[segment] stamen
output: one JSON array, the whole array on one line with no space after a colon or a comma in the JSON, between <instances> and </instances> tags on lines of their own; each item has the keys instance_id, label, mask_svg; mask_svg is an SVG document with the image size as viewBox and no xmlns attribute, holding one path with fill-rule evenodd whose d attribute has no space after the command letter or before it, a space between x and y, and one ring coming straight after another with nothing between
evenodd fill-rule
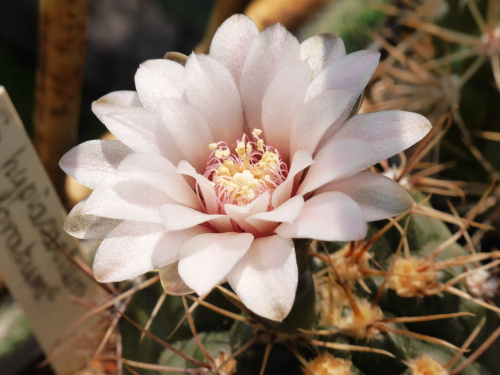
<instances>
[{"instance_id":1,"label":"stamen","mask_svg":"<svg viewBox=\"0 0 500 375\"><path fill-rule=\"evenodd\" d=\"M208 148L212 151L208 159L205 175L213 184L218 200L220 212L224 212L224 204L228 203L242 206L250 203L263 193L267 191L271 193L285 180L288 174L288 167L281 159L278 150L273 147L265 145L263 140L258 137L263 133L260 129L254 129L252 133L254 141L250 141L244 133L241 140L236 141L236 147L233 154L226 142L211 143Z\"/></svg>"}]
</instances>

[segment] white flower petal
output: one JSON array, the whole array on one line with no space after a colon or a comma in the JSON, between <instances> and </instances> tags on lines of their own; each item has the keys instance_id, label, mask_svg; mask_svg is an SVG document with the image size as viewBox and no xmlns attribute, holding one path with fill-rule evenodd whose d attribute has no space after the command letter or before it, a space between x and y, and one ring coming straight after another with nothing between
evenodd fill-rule
<instances>
[{"instance_id":1,"label":"white flower petal","mask_svg":"<svg viewBox=\"0 0 500 375\"><path fill-rule=\"evenodd\" d=\"M303 150L313 154L326 131L331 129L333 123L337 129L343 122L335 120L339 119L353 99L353 93L348 91L333 90L329 90L320 94L306 103L300 110L295 119L292 126L290 141L290 151L292 155L298 150Z\"/></svg>"},{"instance_id":2,"label":"white flower petal","mask_svg":"<svg viewBox=\"0 0 500 375\"><path fill-rule=\"evenodd\" d=\"M210 233L200 235L185 243L181 250L179 265L178 269L179 273L186 284L200 295L204 295L221 282L223 281L228 273L238 261L242 258L249 248L253 240L253 235L246 233Z\"/></svg>"},{"instance_id":3,"label":"white flower petal","mask_svg":"<svg viewBox=\"0 0 500 375\"><path fill-rule=\"evenodd\" d=\"M306 101L307 101L327 90L347 90L356 93L355 97L358 97L364 89L369 81L377 66L380 58L380 53L375 51L365 50L361 50L350 54L336 60L330 64L312 81L310 86L306 95Z\"/></svg>"},{"instance_id":4,"label":"white flower petal","mask_svg":"<svg viewBox=\"0 0 500 375\"><path fill-rule=\"evenodd\" d=\"M156 59L154 60L149 60L140 64L135 76L135 83L138 95L145 108L151 109L155 109L162 98L178 98L182 97L184 90L184 67L174 61L163 59Z\"/></svg>"},{"instance_id":5,"label":"white flower petal","mask_svg":"<svg viewBox=\"0 0 500 375\"><path fill-rule=\"evenodd\" d=\"M95 257L93 265L94 275L99 282L116 282L131 278L145 273L154 269L151 259L151 255L158 243L160 243L166 232L162 225L156 224L124 221L110 233L106 239L101 243Z\"/></svg>"},{"instance_id":6,"label":"white flower petal","mask_svg":"<svg viewBox=\"0 0 500 375\"><path fill-rule=\"evenodd\" d=\"M233 76L236 83L238 83L246 56L250 45L253 39L259 34L259 30L253 21L245 15L239 14L235 14L229 18L219 27L212 40L210 48L210 56L214 57L227 66Z\"/></svg>"},{"instance_id":7,"label":"white flower petal","mask_svg":"<svg viewBox=\"0 0 500 375\"><path fill-rule=\"evenodd\" d=\"M274 24L267 28L261 33L253 39L244 64L239 84L245 113L250 131L254 128L262 129L261 121L262 103L265 94L269 85L276 73L283 65L300 60L300 48L297 39L291 34L280 24Z\"/></svg>"},{"instance_id":8,"label":"white flower petal","mask_svg":"<svg viewBox=\"0 0 500 375\"><path fill-rule=\"evenodd\" d=\"M120 164L118 168L118 174L124 178L142 182L152 186L158 189L167 195L173 200L180 203L195 209L201 208L198 198L196 194L186 181L182 175L178 173L177 169L170 161L159 155L141 154L136 153L126 157Z\"/></svg>"},{"instance_id":9,"label":"white flower petal","mask_svg":"<svg viewBox=\"0 0 500 375\"><path fill-rule=\"evenodd\" d=\"M365 221L374 221L396 216L409 211L413 206L413 200L409 193L396 182L384 176L369 172L362 172L350 177L327 184L317 190L316 193L320 193L330 191L339 191L348 195L360 205Z\"/></svg>"},{"instance_id":10,"label":"white flower petal","mask_svg":"<svg viewBox=\"0 0 500 375\"><path fill-rule=\"evenodd\" d=\"M102 121L102 117L111 113L117 111L124 109L136 107L143 107L138 95L135 91L117 91L108 94L93 102L92 105L92 110L97 117Z\"/></svg>"},{"instance_id":11,"label":"white flower petal","mask_svg":"<svg viewBox=\"0 0 500 375\"><path fill-rule=\"evenodd\" d=\"M174 141L177 147L183 155L183 159L189 161L198 171L206 167L207 159L210 153L209 144L216 141L209 127L203 117L190 105L183 100L172 99L163 101L159 108L162 118L163 124Z\"/></svg>"},{"instance_id":12,"label":"white flower petal","mask_svg":"<svg viewBox=\"0 0 500 375\"><path fill-rule=\"evenodd\" d=\"M352 53L336 60L330 64L312 81L306 94L306 102L314 98L328 90L347 90L353 93L351 100L335 122L324 134L323 139L320 140L319 147L323 145L326 139L330 139L332 135L347 119L350 115L357 101L378 65L380 53L375 51L365 50Z\"/></svg>"},{"instance_id":13,"label":"white flower petal","mask_svg":"<svg viewBox=\"0 0 500 375\"><path fill-rule=\"evenodd\" d=\"M223 221L229 222L229 218L224 215L208 215L204 213L182 205L174 204L166 204L160 208L159 213L162 222L168 231L175 231L190 228L206 222L218 219L226 219Z\"/></svg>"},{"instance_id":14,"label":"white flower petal","mask_svg":"<svg viewBox=\"0 0 500 375\"><path fill-rule=\"evenodd\" d=\"M271 235L279 224L280 223L285 222L292 223L298 216L304 204L304 200L301 196L297 196L288 200L274 210L253 215L246 220L249 223L261 233L265 235Z\"/></svg>"},{"instance_id":15,"label":"white flower petal","mask_svg":"<svg viewBox=\"0 0 500 375\"><path fill-rule=\"evenodd\" d=\"M332 140L344 138L358 138L370 143L377 151L379 155L379 161L383 160L400 152L411 146L420 140L430 131L432 127L429 121L423 116L415 113L400 111L385 111L374 113L357 115L348 120L341 129L334 133Z\"/></svg>"},{"instance_id":16,"label":"white flower petal","mask_svg":"<svg viewBox=\"0 0 500 375\"><path fill-rule=\"evenodd\" d=\"M111 186L107 186L98 188L89 196L83 209L83 213L89 215L94 215L123 220L140 221L155 223L160 223L159 209L162 205L175 202L161 191L147 184L140 182L139 181L121 181Z\"/></svg>"},{"instance_id":17,"label":"white flower petal","mask_svg":"<svg viewBox=\"0 0 500 375\"><path fill-rule=\"evenodd\" d=\"M277 187L273 194L272 199L272 204L274 208L278 207L289 199L291 196L294 185L295 180L297 175L298 175L305 169L314 163L311 154L305 151L299 151L294 154L290 169L287 178L281 185Z\"/></svg>"},{"instance_id":18,"label":"white flower petal","mask_svg":"<svg viewBox=\"0 0 500 375\"><path fill-rule=\"evenodd\" d=\"M118 165L124 158L132 152L132 150L119 141L111 140L91 140L83 143L75 147L66 153L61 159L59 163L64 172L76 179L79 183L92 189L96 189L99 186L112 184L122 179L115 173Z\"/></svg>"},{"instance_id":19,"label":"white flower petal","mask_svg":"<svg viewBox=\"0 0 500 375\"><path fill-rule=\"evenodd\" d=\"M178 166L177 169L180 174L186 175L191 177L195 179L201 192L201 194L205 204L207 213L210 214L214 214L218 213L217 203L217 199L214 188L211 181L202 175L196 172L192 165L191 165L186 161L181 161Z\"/></svg>"},{"instance_id":20,"label":"white flower petal","mask_svg":"<svg viewBox=\"0 0 500 375\"><path fill-rule=\"evenodd\" d=\"M111 133L117 137L122 142L133 150L138 152L162 154L160 143L165 139L167 146L169 143L166 136L162 136L159 124L159 118L158 114L142 108L133 108L117 111L103 116L101 120Z\"/></svg>"},{"instance_id":21,"label":"white flower petal","mask_svg":"<svg viewBox=\"0 0 500 375\"><path fill-rule=\"evenodd\" d=\"M96 280L103 282L117 282L143 274L156 268L162 267L178 260L180 248L192 238L206 232L206 228L198 227L182 231L167 233L162 224L157 224L138 222L124 221L112 231L101 244L96 254L93 267Z\"/></svg>"},{"instance_id":22,"label":"white flower petal","mask_svg":"<svg viewBox=\"0 0 500 375\"><path fill-rule=\"evenodd\" d=\"M249 224L246 220L248 216L258 213L267 211L270 201L270 193L266 191L260 195L254 200L250 203L244 206L240 206L232 204L225 204L224 209L227 215L238 224L238 226L246 232L254 234L258 234L255 227Z\"/></svg>"},{"instance_id":23,"label":"white flower petal","mask_svg":"<svg viewBox=\"0 0 500 375\"><path fill-rule=\"evenodd\" d=\"M64 224L64 230L69 234L80 239L102 239L106 237L108 233L121 223L121 220L105 218L103 217L91 215L86 215L82 213L86 200L86 199L75 205L67 217Z\"/></svg>"},{"instance_id":24,"label":"white flower petal","mask_svg":"<svg viewBox=\"0 0 500 375\"><path fill-rule=\"evenodd\" d=\"M227 276L228 282L245 305L255 313L265 318L281 322L288 314L293 306L298 280L298 272L293 241L278 236L256 238L245 255L234 267Z\"/></svg>"},{"instance_id":25,"label":"white flower petal","mask_svg":"<svg viewBox=\"0 0 500 375\"><path fill-rule=\"evenodd\" d=\"M358 139L340 139L330 143L322 148L314 159L314 163L308 171L296 194L306 194L331 181L353 175L380 161L376 150L368 143Z\"/></svg>"},{"instance_id":26,"label":"white flower petal","mask_svg":"<svg viewBox=\"0 0 500 375\"><path fill-rule=\"evenodd\" d=\"M240 96L235 82L231 74L224 65L217 60L206 55L200 55L192 54L188 59L186 65L186 96L189 102L203 117L210 128L213 136L217 141L223 141L232 142L241 137L243 130L243 116Z\"/></svg>"},{"instance_id":27,"label":"white flower petal","mask_svg":"<svg viewBox=\"0 0 500 375\"><path fill-rule=\"evenodd\" d=\"M270 84L264 96L262 106L262 116L263 134L267 144L272 146L278 149L283 160L288 161L290 149L290 136L291 128L290 124L294 122L295 117L301 108L304 102L304 97L310 81L310 69L306 62L300 61L283 66L276 74Z\"/></svg>"},{"instance_id":28,"label":"white flower petal","mask_svg":"<svg viewBox=\"0 0 500 375\"><path fill-rule=\"evenodd\" d=\"M303 197L299 196L295 196L284 203L275 209L270 211L255 214L249 217L248 217L247 221L250 223L254 222L254 220L258 220L274 222L293 222L299 214L304 204Z\"/></svg>"},{"instance_id":29,"label":"white flower petal","mask_svg":"<svg viewBox=\"0 0 500 375\"><path fill-rule=\"evenodd\" d=\"M177 296L189 294L194 293L194 291L186 285L180 276L178 272L178 262L174 262L163 267L159 269L160 280L163 287L166 292L171 295Z\"/></svg>"},{"instance_id":30,"label":"white flower petal","mask_svg":"<svg viewBox=\"0 0 500 375\"><path fill-rule=\"evenodd\" d=\"M302 210L298 217L292 224L288 223L284 223L277 227L275 231L278 235L288 238L308 238L327 241L349 241L361 239L365 237L367 228L361 209L357 203L351 198L345 194L340 192L327 192L313 197L306 201Z\"/></svg>"},{"instance_id":31,"label":"white flower petal","mask_svg":"<svg viewBox=\"0 0 500 375\"><path fill-rule=\"evenodd\" d=\"M321 34L310 37L300 44L301 59L307 61L312 71L312 78L314 78L330 64L346 55L346 52L344 44L341 38L333 34Z\"/></svg>"},{"instance_id":32,"label":"white flower petal","mask_svg":"<svg viewBox=\"0 0 500 375\"><path fill-rule=\"evenodd\" d=\"M196 226L188 229L165 233L164 236L153 251L151 255L151 262L154 268L160 268L172 263L174 261L178 261L180 254L180 250L184 245L186 243L196 237L203 234L210 233L210 230L202 226Z\"/></svg>"}]
</instances>

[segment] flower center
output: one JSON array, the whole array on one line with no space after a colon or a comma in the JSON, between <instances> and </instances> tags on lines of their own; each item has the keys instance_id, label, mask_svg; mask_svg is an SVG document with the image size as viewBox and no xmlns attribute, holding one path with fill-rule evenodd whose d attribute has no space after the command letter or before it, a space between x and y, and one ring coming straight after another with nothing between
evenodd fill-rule
<instances>
[{"instance_id":1,"label":"flower center","mask_svg":"<svg viewBox=\"0 0 500 375\"><path fill-rule=\"evenodd\" d=\"M225 203L243 206L249 204L261 194L267 191L271 193L286 179L288 172L287 166L280 157L278 150L265 144L259 137L263 132L256 128L252 133L254 141L250 141L244 133L242 139L236 141L236 147L232 153L226 142L211 143L209 147L212 151L209 158L204 176L212 182L222 211Z\"/></svg>"}]
</instances>

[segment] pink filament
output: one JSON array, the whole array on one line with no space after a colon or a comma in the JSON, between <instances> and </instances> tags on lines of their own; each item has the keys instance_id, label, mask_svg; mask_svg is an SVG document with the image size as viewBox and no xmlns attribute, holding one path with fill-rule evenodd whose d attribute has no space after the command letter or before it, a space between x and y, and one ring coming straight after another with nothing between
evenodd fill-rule
<instances>
[{"instance_id":1,"label":"pink filament","mask_svg":"<svg viewBox=\"0 0 500 375\"><path fill-rule=\"evenodd\" d=\"M246 150L249 143L252 147L252 151L247 155L250 165L257 166L266 152L275 153L278 157L277 165L269 172L270 180L259 180L258 183L256 197L264 192L268 191L272 194L277 187L286 180L288 173L288 167L282 160L277 149L271 146L263 145L263 151L259 151L257 142L248 140L248 137L244 134L242 138ZM231 153L227 142L218 142L216 149L212 151L208 159L206 171L203 175L211 181L216 181L217 177L229 180L233 177L227 176L218 176L218 168L223 165L225 161L229 160L233 162L236 168L245 162L235 153ZM248 204L252 199L248 196L244 195L237 197L242 188L230 189L223 185L216 184L215 189L218 205L218 213L224 213L224 204L229 203L231 204L242 205ZM216 152L229 151L229 155L217 159ZM270 199L269 205L269 209L272 208ZM237 140L236 145L242 141ZM257 141L260 140L254 135Z\"/></svg>"}]
</instances>

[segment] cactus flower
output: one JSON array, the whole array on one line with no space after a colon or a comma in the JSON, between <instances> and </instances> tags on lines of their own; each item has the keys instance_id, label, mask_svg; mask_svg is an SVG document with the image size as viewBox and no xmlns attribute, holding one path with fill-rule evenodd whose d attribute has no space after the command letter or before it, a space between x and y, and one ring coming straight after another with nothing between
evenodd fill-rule
<instances>
[{"instance_id":1,"label":"cactus flower","mask_svg":"<svg viewBox=\"0 0 500 375\"><path fill-rule=\"evenodd\" d=\"M184 65L168 60L150 60L141 64L135 76L136 91L112 92L93 103L92 110L118 140L88 141L70 150L61 160L62 169L94 192L71 211L64 228L75 237L102 239L93 264L95 276L101 282L114 282L135 277L155 269L159 270L164 288L172 294L197 293L202 296L219 284L227 281L248 309L265 318L280 321L286 317L294 303L298 274L293 238L306 238L329 241L350 241L364 238L367 229L366 222L398 215L410 209L414 203L408 193L394 181L365 169L407 148L425 136L431 127L426 118L414 113L395 111L353 115L355 105L378 64L380 53L368 50L347 54L341 39L333 35L316 35L301 43L279 23L259 32L253 21L243 15L235 15L222 24L215 35L208 55L191 54Z\"/></svg>"}]
</instances>

